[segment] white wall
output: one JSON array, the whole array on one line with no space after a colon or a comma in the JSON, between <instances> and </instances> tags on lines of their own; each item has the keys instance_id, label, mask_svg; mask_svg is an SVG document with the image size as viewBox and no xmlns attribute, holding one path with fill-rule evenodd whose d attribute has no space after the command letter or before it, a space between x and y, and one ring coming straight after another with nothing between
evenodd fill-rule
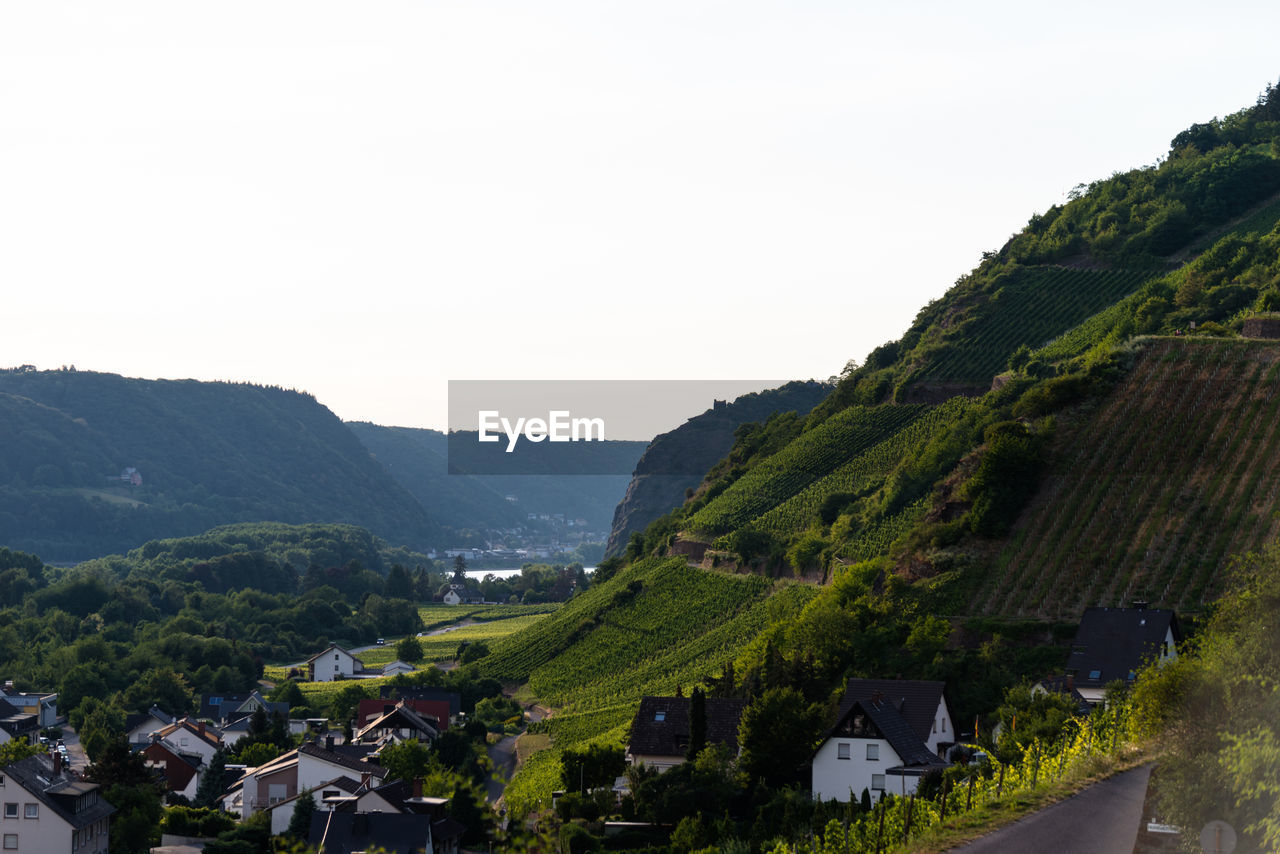
<instances>
[{"instance_id":1,"label":"white wall","mask_svg":"<svg viewBox=\"0 0 1280 854\"><path fill-rule=\"evenodd\" d=\"M314 661L314 681L321 682L334 681L336 675L340 674L345 678L351 678L355 672L354 658L348 654L336 649L330 649Z\"/></svg>"},{"instance_id":2,"label":"white wall","mask_svg":"<svg viewBox=\"0 0 1280 854\"><path fill-rule=\"evenodd\" d=\"M880 739L832 737L821 746L814 758L812 768L812 791L815 799L847 801L859 798L864 788L870 790L873 801L879 799L881 792L872 787L872 777L876 774L884 775L886 769L902 764L900 759L887 740ZM914 791L918 778L885 775L885 789L896 795L902 795L904 782L908 794ZM867 758L867 745L877 745L879 758L872 760ZM840 744L849 745L849 759L838 759Z\"/></svg>"},{"instance_id":3,"label":"white wall","mask_svg":"<svg viewBox=\"0 0 1280 854\"><path fill-rule=\"evenodd\" d=\"M931 752L937 755L939 742L955 742L959 740L954 721L944 698L939 701L939 706L934 715L932 730L925 743Z\"/></svg>"}]
</instances>

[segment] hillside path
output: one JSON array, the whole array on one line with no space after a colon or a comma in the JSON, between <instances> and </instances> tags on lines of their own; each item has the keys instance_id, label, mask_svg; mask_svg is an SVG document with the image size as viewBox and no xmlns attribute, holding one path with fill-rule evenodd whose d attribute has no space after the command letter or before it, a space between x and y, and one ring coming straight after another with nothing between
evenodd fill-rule
<instances>
[{"instance_id":1,"label":"hillside path","mask_svg":"<svg viewBox=\"0 0 1280 854\"><path fill-rule=\"evenodd\" d=\"M1059 854L1132 854L1136 842L1152 764L1148 763L1099 782L1062 801L1031 814L1015 823L965 845L947 850L959 854L987 854L1042 851Z\"/></svg>"},{"instance_id":2,"label":"hillside path","mask_svg":"<svg viewBox=\"0 0 1280 854\"><path fill-rule=\"evenodd\" d=\"M493 744L487 746L487 752L493 764L494 773L486 783L487 797L490 804L497 804L502 797L507 784L514 773L517 759L516 750L516 739L524 732L514 735L510 735Z\"/></svg>"}]
</instances>

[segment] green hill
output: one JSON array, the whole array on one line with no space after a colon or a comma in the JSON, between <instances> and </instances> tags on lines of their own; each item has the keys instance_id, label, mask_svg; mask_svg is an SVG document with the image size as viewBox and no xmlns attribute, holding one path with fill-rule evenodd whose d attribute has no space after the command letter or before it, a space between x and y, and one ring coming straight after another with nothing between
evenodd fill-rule
<instances>
[{"instance_id":1,"label":"green hill","mask_svg":"<svg viewBox=\"0 0 1280 854\"><path fill-rule=\"evenodd\" d=\"M0 541L60 562L125 551L157 537L194 534L220 524L249 521L334 522L360 525L397 543L423 548L440 540L438 525L368 452L338 418L309 395L283 389L243 384L138 379L84 371L0 371ZM120 479L137 473L136 483Z\"/></svg>"}]
</instances>

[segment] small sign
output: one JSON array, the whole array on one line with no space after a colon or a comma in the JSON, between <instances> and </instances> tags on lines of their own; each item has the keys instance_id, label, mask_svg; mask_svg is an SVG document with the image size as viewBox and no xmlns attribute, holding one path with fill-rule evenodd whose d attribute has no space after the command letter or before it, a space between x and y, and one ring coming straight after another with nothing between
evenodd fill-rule
<instances>
[{"instance_id":1,"label":"small sign","mask_svg":"<svg viewBox=\"0 0 1280 854\"><path fill-rule=\"evenodd\" d=\"M1172 834L1178 834L1182 831L1178 827L1171 825L1154 822L1148 822L1147 827L1147 831L1151 833Z\"/></svg>"}]
</instances>

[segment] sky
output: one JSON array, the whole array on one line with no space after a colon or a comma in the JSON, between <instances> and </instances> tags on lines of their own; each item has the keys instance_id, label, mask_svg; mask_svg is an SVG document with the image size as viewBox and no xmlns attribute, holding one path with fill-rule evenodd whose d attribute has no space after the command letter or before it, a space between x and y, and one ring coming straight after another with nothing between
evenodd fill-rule
<instances>
[{"instance_id":1,"label":"sky","mask_svg":"<svg viewBox=\"0 0 1280 854\"><path fill-rule=\"evenodd\" d=\"M1280 71L1274 46L1280 3L1115 3L615 2L325 2L6 2L0 17L0 365L66 366L137 376L247 381L307 390L342 418L406 426L444 427L449 380L539 380L825 378L906 330L917 311L1077 184L1156 162L1183 127L1249 106Z\"/></svg>"}]
</instances>

